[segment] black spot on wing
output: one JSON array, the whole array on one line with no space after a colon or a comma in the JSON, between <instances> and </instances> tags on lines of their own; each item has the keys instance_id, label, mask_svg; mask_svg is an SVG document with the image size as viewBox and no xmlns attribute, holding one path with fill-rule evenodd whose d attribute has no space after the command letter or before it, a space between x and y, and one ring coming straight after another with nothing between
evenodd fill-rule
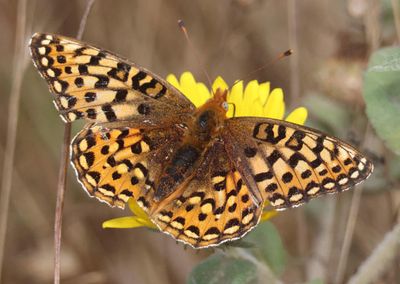
<instances>
[{"instance_id":1,"label":"black spot on wing","mask_svg":"<svg viewBox=\"0 0 400 284\"><path fill-rule=\"evenodd\" d=\"M108 121L115 121L117 118L113 109L112 110L112 106L108 104L102 106L102 110L104 113Z\"/></svg>"},{"instance_id":2,"label":"black spot on wing","mask_svg":"<svg viewBox=\"0 0 400 284\"><path fill-rule=\"evenodd\" d=\"M132 87L135 91L136 90L140 91L140 81L144 79L147 75L145 72L141 71L140 71L135 75L133 76L131 80L132 82Z\"/></svg>"},{"instance_id":3,"label":"black spot on wing","mask_svg":"<svg viewBox=\"0 0 400 284\"><path fill-rule=\"evenodd\" d=\"M108 86L109 82L109 77L104 75L98 75L96 76L98 80L95 84L95 88L106 88Z\"/></svg>"}]
</instances>

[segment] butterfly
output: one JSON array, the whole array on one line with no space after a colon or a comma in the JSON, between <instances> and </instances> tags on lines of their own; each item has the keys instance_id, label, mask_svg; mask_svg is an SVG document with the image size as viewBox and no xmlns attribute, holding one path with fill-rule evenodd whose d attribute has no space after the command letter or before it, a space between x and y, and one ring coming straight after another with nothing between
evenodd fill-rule
<instances>
[{"instance_id":1,"label":"butterfly","mask_svg":"<svg viewBox=\"0 0 400 284\"><path fill-rule=\"evenodd\" d=\"M320 195L344 191L365 180L373 171L373 164L362 154L349 144L314 129L275 119L255 117L239 117L227 118L227 90L218 89L210 100L197 109L181 92L157 75L106 50L63 36L35 33L31 39L30 48L34 64L48 85L61 118L67 123L84 118L88 123L71 141L71 162L78 180L89 195L112 206L123 208L129 198L134 198L160 230L185 243L197 248L213 246L242 237L258 224L266 200L277 210L298 206Z\"/></svg>"}]
</instances>

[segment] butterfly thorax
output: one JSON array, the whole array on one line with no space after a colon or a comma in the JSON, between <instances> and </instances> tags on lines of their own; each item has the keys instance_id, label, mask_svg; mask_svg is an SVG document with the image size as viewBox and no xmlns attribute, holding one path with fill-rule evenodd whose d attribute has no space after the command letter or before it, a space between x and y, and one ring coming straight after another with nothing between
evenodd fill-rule
<instances>
[{"instance_id":1,"label":"butterfly thorax","mask_svg":"<svg viewBox=\"0 0 400 284\"><path fill-rule=\"evenodd\" d=\"M176 150L164 168L164 170L155 188L154 200L158 202L168 197L171 193L176 192L178 188L183 187L186 181L190 180L196 169L202 161L203 154L215 141L218 137L219 131L223 127L223 123L226 118L227 107L225 102L227 92L218 89L212 98L199 108L196 111L192 116L188 117L186 122L182 125L185 130L185 134Z\"/></svg>"}]
</instances>

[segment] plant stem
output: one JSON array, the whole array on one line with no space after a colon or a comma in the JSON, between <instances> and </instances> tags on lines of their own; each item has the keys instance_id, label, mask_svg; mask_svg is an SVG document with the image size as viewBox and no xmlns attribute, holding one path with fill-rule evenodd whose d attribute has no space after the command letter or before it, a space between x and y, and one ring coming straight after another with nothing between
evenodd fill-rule
<instances>
[{"instance_id":1,"label":"plant stem","mask_svg":"<svg viewBox=\"0 0 400 284\"><path fill-rule=\"evenodd\" d=\"M351 202L349 215L347 223L346 228L344 239L341 249L338 266L335 277L334 282L337 284L342 283L345 275L349 253L353 237L355 226L357 219L361 198L363 191L363 186L358 186L354 191ZM363 145L361 145L361 148L364 148L367 138L369 135L371 128L370 124L368 123L365 130L363 137Z\"/></svg>"},{"instance_id":2,"label":"plant stem","mask_svg":"<svg viewBox=\"0 0 400 284\"><path fill-rule=\"evenodd\" d=\"M288 0L288 29L289 45L292 50L293 48L294 54L290 58L290 96L291 104L298 103L298 99L300 98L300 89L299 66L299 55L298 32L298 23L297 4L297 0Z\"/></svg>"},{"instance_id":3,"label":"plant stem","mask_svg":"<svg viewBox=\"0 0 400 284\"><path fill-rule=\"evenodd\" d=\"M64 200L66 188L66 179L68 167L69 157L69 146L71 138L71 123L65 123L63 144L61 150L61 159L59 171L58 183L57 190L56 209L55 213L54 236L54 284L60 284L61 257L61 246L62 224L62 219ZM86 25L86 21L92 6L95 0L89 0L87 3L83 16L82 16L78 32L77 33L77 38L81 39Z\"/></svg>"},{"instance_id":4,"label":"plant stem","mask_svg":"<svg viewBox=\"0 0 400 284\"><path fill-rule=\"evenodd\" d=\"M21 88L23 76L26 64L25 63L26 56L25 51L25 37L27 2L26 0L19 0L17 10L17 18L15 38L14 70L12 85L9 99L8 114L8 122L6 136L6 142L4 156L2 177L0 199L0 282L1 282L5 243L7 228L10 198L14 165L14 160L18 122L19 104L21 93Z\"/></svg>"},{"instance_id":5,"label":"plant stem","mask_svg":"<svg viewBox=\"0 0 400 284\"><path fill-rule=\"evenodd\" d=\"M391 0L392 9L394 18L395 25L397 37L398 43L400 43L400 6L398 0Z\"/></svg>"},{"instance_id":6,"label":"plant stem","mask_svg":"<svg viewBox=\"0 0 400 284\"><path fill-rule=\"evenodd\" d=\"M376 282L378 277L382 274L385 270L390 268L390 264L396 257L400 249L400 222L393 228L394 229L386 234L382 242L376 247L372 253L361 265L356 273L351 278L348 283L351 284L366 284Z\"/></svg>"}]
</instances>

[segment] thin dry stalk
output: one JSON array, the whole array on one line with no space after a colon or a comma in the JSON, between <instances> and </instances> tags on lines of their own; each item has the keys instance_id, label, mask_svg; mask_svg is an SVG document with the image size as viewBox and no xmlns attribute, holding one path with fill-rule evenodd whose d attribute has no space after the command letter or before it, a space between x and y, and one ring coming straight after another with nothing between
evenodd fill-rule
<instances>
[{"instance_id":1,"label":"thin dry stalk","mask_svg":"<svg viewBox=\"0 0 400 284\"><path fill-rule=\"evenodd\" d=\"M290 48L294 50L294 54L289 58L290 62L290 103L292 104L297 103L300 95L299 65L299 53L298 34L297 21L298 23L297 8L297 0L287 0L288 16L288 36L289 44ZM297 234L297 250L300 257L304 257L307 251L307 229L306 222L304 214L304 209L298 210L298 214L296 214ZM303 268L302 271L306 271Z\"/></svg>"},{"instance_id":2,"label":"thin dry stalk","mask_svg":"<svg viewBox=\"0 0 400 284\"><path fill-rule=\"evenodd\" d=\"M7 125L6 142L4 156L2 177L0 199L0 282L3 264L5 243L7 227L11 189L14 165L14 157L15 151L18 120L19 104L21 92L21 88L23 76L26 64L25 63L26 56L25 49L25 37L27 2L26 0L19 0L18 2L16 30L15 37L15 48L14 71L8 110L8 116L9 120Z\"/></svg>"},{"instance_id":3,"label":"thin dry stalk","mask_svg":"<svg viewBox=\"0 0 400 284\"><path fill-rule=\"evenodd\" d=\"M377 279L390 265L390 264L395 258L400 247L400 224L397 224L392 231L387 233L384 239L375 249L372 253L370 257L360 266L357 272L353 275L349 281L349 283L353 284L362 283L371 283L377 280ZM400 7L398 1L392 0L392 8L395 21L396 30L398 41L400 41ZM371 45L373 49L377 48L378 39L373 40Z\"/></svg>"},{"instance_id":4,"label":"thin dry stalk","mask_svg":"<svg viewBox=\"0 0 400 284\"><path fill-rule=\"evenodd\" d=\"M361 197L363 190L363 186L358 186L354 191L351 202L349 215L348 220L346 226L344 238L340 254L338 266L334 281L334 283L338 284L343 282L344 277L346 270L350 248L352 242L355 226L357 219ZM369 135L371 128L369 124L367 124L363 138L364 144L367 139L366 139ZM365 145L361 145L363 149Z\"/></svg>"},{"instance_id":5,"label":"thin dry stalk","mask_svg":"<svg viewBox=\"0 0 400 284\"><path fill-rule=\"evenodd\" d=\"M63 144L61 150L61 159L58 178L57 192L56 205L55 217L54 232L54 250L55 248L54 257L54 283L56 284L60 283L61 253L61 241L62 219L62 215L64 202L64 198L66 189L66 178L68 166L69 158L69 145L71 138L71 124L66 122L64 130L64 135Z\"/></svg>"},{"instance_id":6,"label":"thin dry stalk","mask_svg":"<svg viewBox=\"0 0 400 284\"><path fill-rule=\"evenodd\" d=\"M290 98L292 104L297 102L300 96L300 88L299 65L299 55L298 32L298 27L297 4L297 0L288 0L288 29L289 44L290 48L294 50L294 54L290 58Z\"/></svg>"},{"instance_id":7,"label":"thin dry stalk","mask_svg":"<svg viewBox=\"0 0 400 284\"><path fill-rule=\"evenodd\" d=\"M380 18L381 14L381 1L377 0L368 0L368 7L367 12L364 17L364 22L366 30L366 38L369 45L369 49L370 53L371 53L378 49L380 44L381 32Z\"/></svg>"},{"instance_id":8,"label":"thin dry stalk","mask_svg":"<svg viewBox=\"0 0 400 284\"><path fill-rule=\"evenodd\" d=\"M339 262L336 274L334 283L342 283L346 270L349 251L354 231L355 224L357 217L362 191L362 188L357 189L359 190L355 190L353 195L348 222L346 228L345 236L340 255ZM367 38L370 48L371 53L376 50L379 46L380 40L380 1L376 0L369 0L369 7L367 15L365 17L366 34ZM370 126L368 123L365 133L363 141L366 141L365 137L366 138L370 130Z\"/></svg>"},{"instance_id":9,"label":"thin dry stalk","mask_svg":"<svg viewBox=\"0 0 400 284\"><path fill-rule=\"evenodd\" d=\"M361 196L363 189L361 186L353 191L354 192L352 198L348 220L346 227L344 239L340 254L338 267L337 270L334 282L335 283L339 284L343 282L344 275L346 270L349 253L350 248L353 237L355 225L357 220Z\"/></svg>"},{"instance_id":10,"label":"thin dry stalk","mask_svg":"<svg viewBox=\"0 0 400 284\"><path fill-rule=\"evenodd\" d=\"M71 138L71 126L70 122L65 124L63 144L61 150L61 160L60 164L58 181L57 192L56 209L55 214L54 237L54 284L60 284L61 257L61 245L62 223L62 215L63 211L64 199L66 188L66 179L68 167L69 157L69 145ZM77 33L77 38L81 40L86 24L87 18L95 0L89 0L88 2L80 23L79 29Z\"/></svg>"},{"instance_id":11,"label":"thin dry stalk","mask_svg":"<svg viewBox=\"0 0 400 284\"><path fill-rule=\"evenodd\" d=\"M382 242L376 247L372 253L364 262L359 268L356 274L351 277L348 284L366 284L375 282L382 274L386 270L390 268L390 264L395 260L400 248L400 223L394 227L392 231L388 232L385 236Z\"/></svg>"},{"instance_id":12,"label":"thin dry stalk","mask_svg":"<svg viewBox=\"0 0 400 284\"><path fill-rule=\"evenodd\" d=\"M398 1L399 0L391 0L391 2L393 13L396 30L398 43L400 43L400 5Z\"/></svg>"},{"instance_id":13,"label":"thin dry stalk","mask_svg":"<svg viewBox=\"0 0 400 284\"><path fill-rule=\"evenodd\" d=\"M334 231L335 216L337 199L336 198L332 198L325 201L324 211L321 214L318 219L319 223L319 233L316 239L313 244L313 252L312 257L308 263L306 268L307 270L307 279L310 280L316 279L320 279L326 282L328 275L328 269L329 259L331 254Z\"/></svg>"}]
</instances>

